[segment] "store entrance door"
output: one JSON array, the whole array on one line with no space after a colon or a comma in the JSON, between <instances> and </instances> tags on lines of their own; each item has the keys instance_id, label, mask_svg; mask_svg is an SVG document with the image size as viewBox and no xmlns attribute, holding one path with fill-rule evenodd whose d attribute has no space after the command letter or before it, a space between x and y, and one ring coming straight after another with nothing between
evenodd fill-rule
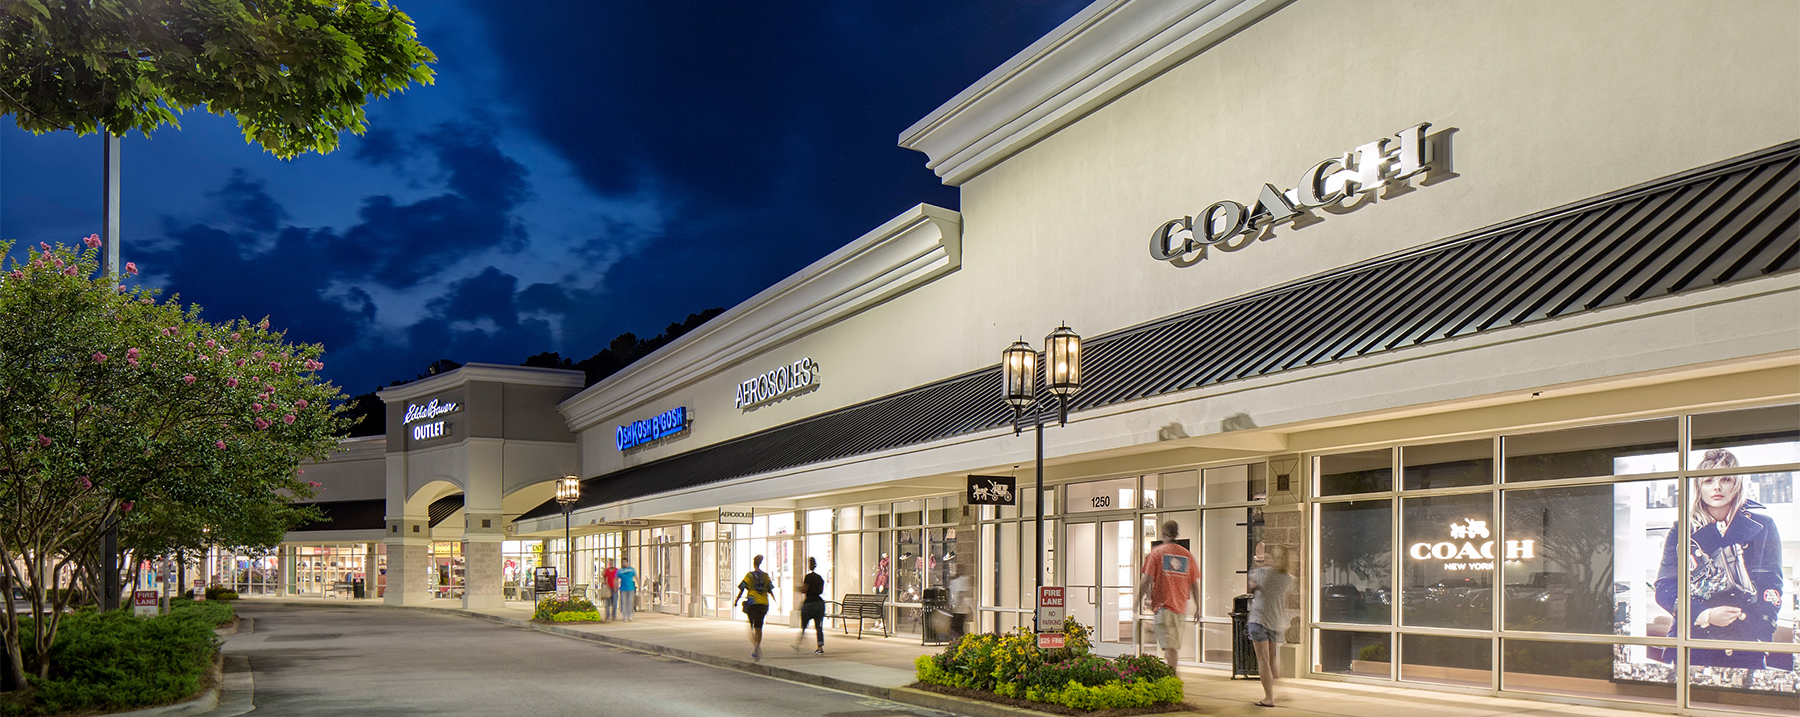
<instances>
[{"instance_id":1,"label":"store entrance door","mask_svg":"<svg viewBox=\"0 0 1800 717\"><path fill-rule=\"evenodd\" d=\"M1094 652L1108 657L1135 652L1135 636L1133 622L1136 610L1135 519L1129 515L1116 520L1069 521L1064 534L1064 553L1067 557L1065 580L1068 612L1080 622L1091 627Z\"/></svg>"}]
</instances>

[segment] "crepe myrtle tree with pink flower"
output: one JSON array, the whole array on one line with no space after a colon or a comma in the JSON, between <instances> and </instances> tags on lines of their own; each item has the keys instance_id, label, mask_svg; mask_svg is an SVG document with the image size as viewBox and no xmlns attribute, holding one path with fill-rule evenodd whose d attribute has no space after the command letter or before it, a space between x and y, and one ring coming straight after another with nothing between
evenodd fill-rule
<instances>
[{"instance_id":1,"label":"crepe myrtle tree with pink flower","mask_svg":"<svg viewBox=\"0 0 1800 717\"><path fill-rule=\"evenodd\" d=\"M326 458L345 429L338 388L320 378L322 347L290 343L264 319L203 320L200 308L142 287L119 289L115 277L98 275L99 240L91 237L73 246L39 244L0 275L0 513L0 572L29 596L32 611L0 611L0 631L6 650L4 665L19 686L50 674L49 650L64 610L79 594L97 598L100 536L118 527L124 566L158 556L197 551L209 543L248 548L273 546L290 527L315 515L288 507L290 500L312 496L317 488L298 478L299 464ZM45 615L29 641L21 645L19 620ZM74 580L76 591L49 590L56 575Z\"/></svg>"}]
</instances>

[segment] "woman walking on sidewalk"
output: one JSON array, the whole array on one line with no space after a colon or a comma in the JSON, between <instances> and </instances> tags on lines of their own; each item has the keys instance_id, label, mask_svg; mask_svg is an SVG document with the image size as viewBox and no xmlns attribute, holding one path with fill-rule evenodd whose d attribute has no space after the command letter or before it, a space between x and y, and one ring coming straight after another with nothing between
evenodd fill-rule
<instances>
[{"instance_id":1,"label":"woman walking on sidewalk","mask_svg":"<svg viewBox=\"0 0 1800 717\"><path fill-rule=\"evenodd\" d=\"M632 567L630 558L623 558L621 562L622 566L616 573L617 585L615 599L623 605L620 609L624 621L632 621L635 608L635 598L637 590L637 582L638 572Z\"/></svg>"},{"instance_id":2,"label":"woman walking on sidewalk","mask_svg":"<svg viewBox=\"0 0 1800 717\"><path fill-rule=\"evenodd\" d=\"M824 581L816 572L817 565L816 558L808 557L809 573L804 576L800 592L805 597L801 605L801 627L793 647L796 652L801 652L808 622L813 622L817 637L817 647L814 654L823 654L824 639L823 634L823 622L826 610L826 605L823 599Z\"/></svg>"},{"instance_id":3,"label":"woman walking on sidewalk","mask_svg":"<svg viewBox=\"0 0 1800 717\"><path fill-rule=\"evenodd\" d=\"M1274 681L1280 678L1277 648L1282 639L1281 633L1287 624L1286 611L1287 594L1293 583L1293 578L1289 571L1289 551L1287 546L1267 546L1264 556L1259 556L1264 564L1249 572L1248 586L1253 596L1248 612L1248 638L1252 643L1258 660L1259 676L1266 697L1255 705L1266 707L1274 707Z\"/></svg>"},{"instance_id":4,"label":"woman walking on sidewalk","mask_svg":"<svg viewBox=\"0 0 1800 717\"><path fill-rule=\"evenodd\" d=\"M738 596L734 600L734 607L742 598L743 608L750 626L750 639L752 646L752 659L759 661L761 656L760 651L764 620L769 610L771 596L775 588L772 578L760 568L764 558L761 554L753 557L753 570L745 575L738 585Z\"/></svg>"}]
</instances>

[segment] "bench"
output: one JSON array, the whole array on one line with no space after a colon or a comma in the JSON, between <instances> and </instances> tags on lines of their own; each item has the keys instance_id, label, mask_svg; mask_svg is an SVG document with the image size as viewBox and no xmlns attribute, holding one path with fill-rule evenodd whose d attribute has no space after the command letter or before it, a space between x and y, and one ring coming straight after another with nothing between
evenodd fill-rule
<instances>
[{"instance_id":1,"label":"bench","mask_svg":"<svg viewBox=\"0 0 1800 717\"><path fill-rule=\"evenodd\" d=\"M841 601L827 601L827 611L826 618L839 620L844 631L848 635L848 621L855 619L858 623L857 637L859 641L865 629L865 621L871 620L878 621L882 627L882 636L888 636L885 614L885 596L878 594L846 594Z\"/></svg>"}]
</instances>

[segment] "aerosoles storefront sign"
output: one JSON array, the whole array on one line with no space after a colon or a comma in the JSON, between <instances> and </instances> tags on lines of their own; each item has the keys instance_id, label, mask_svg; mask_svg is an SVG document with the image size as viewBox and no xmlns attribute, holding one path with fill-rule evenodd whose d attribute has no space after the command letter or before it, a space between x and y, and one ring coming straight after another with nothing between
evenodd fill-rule
<instances>
[{"instance_id":1,"label":"aerosoles storefront sign","mask_svg":"<svg viewBox=\"0 0 1800 717\"><path fill-rule=\"evenodd\" d=\"M1246 234L1253 234L1275 224L1295 220L1315 209L1353 205L1362 195L1430 170L1431 152L1425 133L1431 123L1421 123L1398 132L1393 138L1381 138L1334 158L1321 160L1305 171L1292 189L1282 190L1267 182L1248 204L1230 200L1215 201L1197 214L1168 220L1153 230L1149 245L1150 257L1160 261L1171 261Z\"/></svg>"},{"instance_id":2,"label":"aerosoles storefront sign","mask_svg":"<svg viewBox=\"0 0 1800 717\"><path fill-rule=\"evenodd\" d=\"M769 402L781 397L816 385L817 364L810 358L803 358L788 365L775 368L753 378L740 382L736 389L735 407L745 409Z\"/></svg>"}]
</instances>

